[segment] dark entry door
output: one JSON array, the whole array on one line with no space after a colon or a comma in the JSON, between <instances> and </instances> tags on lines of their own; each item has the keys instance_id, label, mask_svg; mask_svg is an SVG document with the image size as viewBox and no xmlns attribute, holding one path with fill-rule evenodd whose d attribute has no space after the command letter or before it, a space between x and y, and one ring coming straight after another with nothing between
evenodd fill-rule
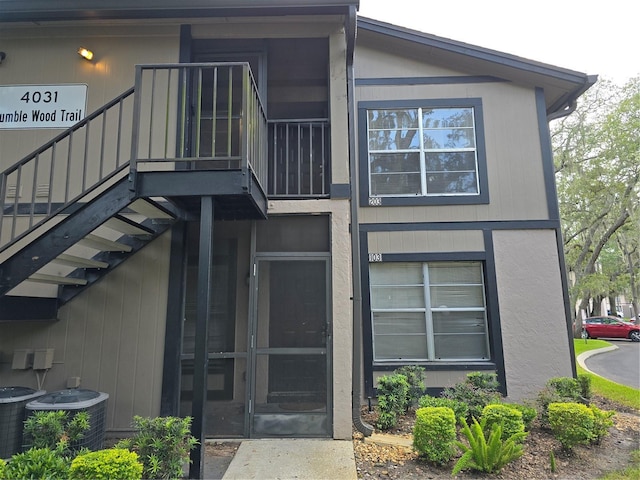
<instances>
[{"instance_id":1,"label":"dark entry door","mask_svg":"<svg viewBox=\"0 0 640 480\"><path fill-rule=\"evenodd\" d=\"M252 436L330 436L329 393L329 369L327 349L329 335L328 302L328 262L326 258L311 259L307 257L289 258L261 259L257 261L257 292L254 309L256 322L252 342L255 346L252 357L254 366L251 415Z\"/></svg>"}]
</instances>

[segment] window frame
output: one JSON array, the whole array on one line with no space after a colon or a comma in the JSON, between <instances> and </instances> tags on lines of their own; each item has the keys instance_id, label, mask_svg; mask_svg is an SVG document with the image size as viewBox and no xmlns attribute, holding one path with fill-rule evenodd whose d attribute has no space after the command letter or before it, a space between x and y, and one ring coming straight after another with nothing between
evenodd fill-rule
<instances>
[{"instance_id":1,"label":"window frame","mask_svg":"<svg viewBox=\"0 0 640 480\"><path fill-rule=\"evenodd\" d=\"M491 351L490 330L488 314L486 269L485 262L481 260L461 259L437 260L424 261L416 260L375 262L369 263L369 294L372 359L373 365L385 365L403 362L426 364L434 364L486 363L491 361ZM487 357L470 358L436 357L436 336L443 334L435 332L435 322L433 313L444 312L483 312L483 333L477 333L484 337L484 347ZM426 357L408 357L376 358L376 329L375 313L399 313L422 314L424 322L424 334L414 334L424 337ZM433 306L431 291L438 283L432 283L430 269L433 265L457 263L476 264L480 269L481 283L460 283L461 286L482 286L482 307L475 306L451 307L446 308ZM371 269L375 264L413 264L420 269L422 283L418 284L409 283L393 285L375 285L371 280ZM415 306L406 308L398 307L385 308L381 307L373 307L376 302L373 293L376 287L386 288L403 287L421 287L424 304L421 308Z\"/></svg>"},{"instance_id":2,"label":"window frame","mask_svg":"<svg viewBox=\"0 0 640 480\"><path fill-rule=\"evenodd\" d=\"M488 179L482 102L480 98L449 98L446 99L363 101L358 103L359 159L360 207L419 205L454 205L489 204ZM424 195L414 195L400 194L396 196L388 195L371 195L370 188L369 159L369 146L368 111L374 109L404 109L473 108L475 143L478 193L469 194L461 193L452 193ZM422 155L422 150L415 150Z\"/></svg>"}]
</instances>

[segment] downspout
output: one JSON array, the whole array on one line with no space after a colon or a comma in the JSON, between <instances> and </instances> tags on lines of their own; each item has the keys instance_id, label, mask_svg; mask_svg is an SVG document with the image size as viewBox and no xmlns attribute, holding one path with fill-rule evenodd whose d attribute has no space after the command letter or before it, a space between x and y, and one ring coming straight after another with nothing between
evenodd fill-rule
<instances>
[{"instance_id":1,"label":"downspout","mask_svg":"<svg viewBox=\"0 0 640 480\"><path fill-rule=\"evenodd\" d=\"M347 93L350 177L350 200L351 216L350 220L353 298L352 303L353 308L352 389L352 421L357 430L365 436L370 436L373 432L373 427L367 424L362 420L360 412L361 396L362 320L362 305L359 234L358 223L358 181L356 155L355 100L354 57L357 17L355 6L350 6L348 16L345 22L345 33L347 41Z\"/></svg>"},{"instance_id":2,"label":"downspout","mask_svg":"<svg viewBox=\"0 0 640 480\"><path fill-rule=\"evenodd\" d=\"M563 108L554 112L547 114L547 120L548 122L567 116L574 112L577 106L577 102L576 99L569 99Z\"/></svg>"},{"instance_id":3,"label":"downspout","mask_svg":"<svg viewBox=\"0 0 640 480\"><path fill-rule=\"evenodd\" d=\"M587 75L583 84L569 94L567 100L558 108L554 108L550 111L547 112L547 122L567 116L574 112L577 106L577 99L599 80L597 75Z\"/></svg>"}]
</instances>

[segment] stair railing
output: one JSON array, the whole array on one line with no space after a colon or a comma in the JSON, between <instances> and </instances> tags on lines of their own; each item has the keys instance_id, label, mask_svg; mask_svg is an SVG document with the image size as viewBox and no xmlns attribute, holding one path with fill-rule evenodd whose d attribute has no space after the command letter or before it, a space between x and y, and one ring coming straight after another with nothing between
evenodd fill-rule
<instances>
[{"instance_id":1,"label":"stair railing","mask_svg":"<svg viewBox=\"0 0 640 480\"><path fill-rule=\"evenodd\" d=\"M116 175L128 166L131 141L131 128L134 87L128 90L33 152L0 174L0 253L16 243L30 232L58 215L69 213L76 202Z\"/></svg>"},{"instance_id":2,"label":"stair railing","mask_svg":"<svg viewBox=\"0 0 640 480\"><path fill-rule=\"evenodd\" d=\"M205 169L210 170L244 170L256 176L260 188L266 191L268 168L268 130L266 113L248 63L198 63L181 64L137 65L135 86L122 94L0 174L0 252L4 251L34 230L57 216L72 213L79 201L87 199L111 178L129 173L132 191L136 186L135 182L137 170Z\"/></svg>"},{"instance_id":3,"label":"stair railing","mask_svg":"<svg viewBox=\"0 0 640 480\"><path fill-rule=\"evenodd\" d=\"M267 179L268 129L265 110L248 63L236 62L212 63L154 64L136 66L136 89L134 112L131 173L134 177L137 171L162 168L173 169L234 170L243 169L251 171L256 177L261 187L266 188Z\"/></svg>"}]
</instances>

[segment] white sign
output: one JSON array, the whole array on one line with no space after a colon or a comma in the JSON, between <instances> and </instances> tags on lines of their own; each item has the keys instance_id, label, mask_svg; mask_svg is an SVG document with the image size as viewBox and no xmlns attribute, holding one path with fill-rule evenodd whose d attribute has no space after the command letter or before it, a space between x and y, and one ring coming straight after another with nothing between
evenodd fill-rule
<instances>
[{"instance_id":1,"label":"white sign","mask_svg":"<svg viewBox=\"0 0 640 480\"><path fill-rule=\"evenodd\" d=\"M65 85L14 85L0 86L0 130L15 129L56 128L69 128L85 117L87 90L87 84L69 84Z\"/></svg>"}]
</instances>

